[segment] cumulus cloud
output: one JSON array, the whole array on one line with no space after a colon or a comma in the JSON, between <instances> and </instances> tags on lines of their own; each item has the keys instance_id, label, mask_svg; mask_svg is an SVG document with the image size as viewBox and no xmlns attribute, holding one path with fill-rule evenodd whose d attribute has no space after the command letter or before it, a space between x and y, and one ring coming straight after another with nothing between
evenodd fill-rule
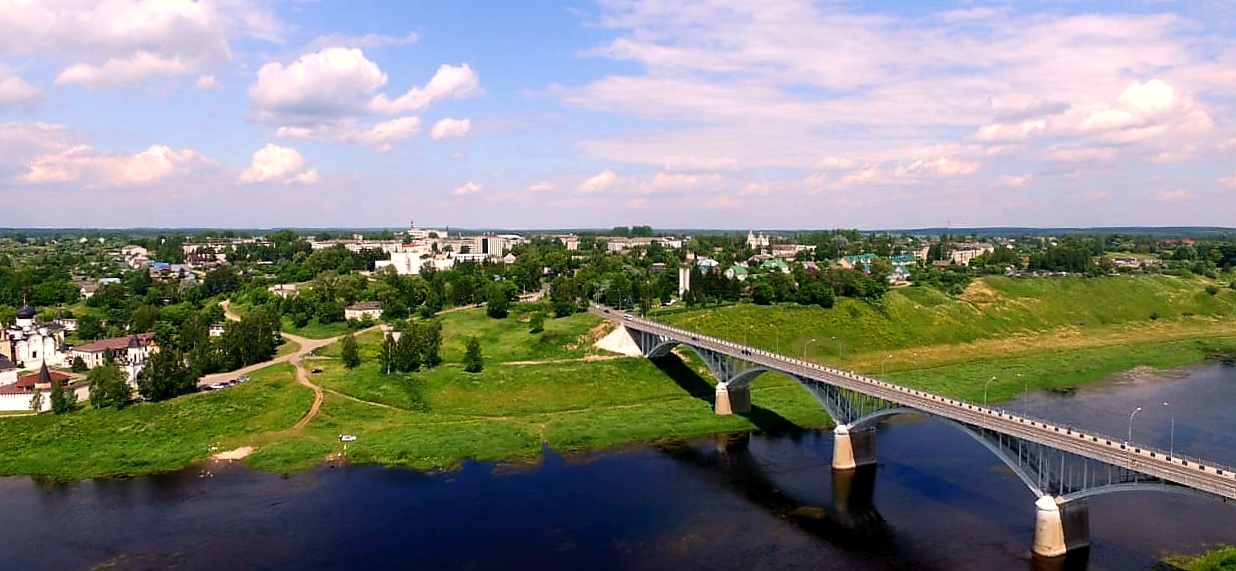
<instances>
[{"instance_id":1,"label":"cumulus cloud","mask_svg":"<svg viewBox=\"0 0 1236 571\"><path fill-rule=\"evenodd\" d=\"M314 138L362 144L384 151L419 132L421 120L410 115L366 127L360 125L360 118L369 115L389 115L421 111L435 101L448 98L469 96L479 92L479 83L476 73L466 64L459 66L442 65L424 87L415 87L392 101L379 91L388 83L388 75L359 48L328 47L303 55L292 63L271 62L262 66L249 90L253 119L277 125L276 137ZM464 135L470 127L470 120L445 120L434 127L435 138Z\"/></svg>"},{"instance_id":2,"label":"cumulus cloud","mask_svg":"<svg viewBox=\"0 0 1236 571\"><path fill-rule=\"evenodd\" d=\"M770 185L765 181L755 181L744 184L740 191L741 194L752 195L767 195L770 191Z\"/></svg>"},{"instance_id":3,"label":"cumulus cloud","mask_svg":"<svg viewBox=\"0 0 1236 571\"><path fill-rule=\"evenodd\" d=\"M601 2L598 25L612 34L585 54L620 64L622 70L573 86L552 86L549 91L564 104L632 120L633 127L596 136L579 144L590 155L611 164L632 164L674 172L719 171L709 163L726 162L740 171L726 179L757 180L772 169L806 191L915 184L945 192L966 192L976 204L991 202L980 193L995 180L1006 186L1028 185L1032 178L977 177L981 171L1015 168L1030 172L1074 172L1074 178L1054 178L1064 192L1075 186L1079 196L1097 177L1137 166L1158 169L1157 175L1189 184L1185 173L1166 164L1186 160L1221 160L1220 142L1233 140L1232 101L1236 101L1236 46L1220 34L1198 34L1208 24L1172 14L1107 7L1101 11L1000 9L906 15L857 3L786 0L775 10L715 0ZM847 38L846 42L819 42L827 35ZM908 198L926 201L926 192ZM854 45L879 47L855 51Z\"/></svg>"},{"instance_id":4,"label":"cumulus cloud","mask_svg":"<svg viewBox=\"0 0 1236 571\"><path fill-rule=\"evenodd\" d=\"M0 55L35 54L66 64L57 75L56 82L101 87L132 83L160 77L173 77L197 74L226 62L231 56L229 38L240 35L277 41L285 29L268 6L245 0L223 1L166 0L157 2L133 0L0 0Z\"/></svg>"},{"instance_id":5,"label":"cumulus cloud","mask_svg":"<svg viewBox=\"0 0 1236 571\"><path fill-rule=\"evenodd\" d=\"M482 190L483 186L480 184L470 181L454 189L453 193L458 196L464 196L477 193Z\"/></svg>"},{"instance_id":6,"label":"cumulus cloud","mask_svg":"<svg viewBox=\"0 0 1236 571\"><path fill-rule=\"evenodd\" d=\"M366 49L410 45L420 40L419 35L415 33L410 33L404 36L392 36L380 34L368 34L361 36L351 36L335 33L314 38L305 48L304 52L315 52L330 47L337 47Z\"/></svg>"},{"instance_id":7,"label":"cumulus cloud","mask_svg":"<svg viewBox=\"0 0 1236 571\"><path fill-rule=\"evenodd\" d=\"M1153 196L1156 200L1165 201L1174 201L1185 200L1193 197L1195 195L1191 190L1180 188L1176 189L1162 190L1154 193Z\"/></svg>"},{"instance_id":8,"label":"cumulus cloud","mask_svg":"<svg viewBox=\"0 0 1236 571\"><path fill-rule=\"evenodd\" d=\"M183 173L197 165L218 165L215 161L195 151L188 149L174 150L164 145L153 145L133 155L117 154L107 154L85 145L79 145L56 152L38 156L25 165L29 171L18 177L19 181L27 184L81 182L88 186L111 187L139 185L158 181L179 173Z\"/></svg>"},{"instance_id":9,"label":"cumulus cloud","mask_svg":"<svg viewBox=\"0 0 1236 571\"><path fill-rule=\"evenodd\" d=\"M1011 187L1022 187L1028 184L1033 180L1033 176L1030 174L1024 174L1020 175L1004 175L1000 177L1001 184Z\"/></svg>"},{"instance_id":10,"label":"cumulus cloud","mask_svg":"<svg viewBox=\"0 0 1236 571\"><path fill-rule=\"evenodd\" d=\"M253 154L250 166L241 172L239 179L242 183L277 182L286 184L291 183L311 184L318 182L318 173L297 150L269 143Z\"/></svg>"},{"instance_id":11,"label":"cumulus cloud","mask_svg":"<svg viewBox=\"0 0 1236 571\"><path fill-rule=\"evenodd\" d=\"M345 119L329 123L324 123L308 127L287 126L278 128L275 133L276 137L283 138L328 140L362 145L370 147L380 152L390 151L394 144L411 138L419 132L421 124L419 117L409 116L376 123L372 125L362 125L353 119Z\"/></svg>"},{"instance_id":12,"label":"cumulus cloud","mask_svg":"<svg viewBox=\"0 0 1236 571\"><path fill-rule=\"evenodd\" d=\"M541 192L551 190L555 187L551 184L544 181L540 181L527 186L526 190L530 192Z\"/></svg>"},{"instance_id":13,"label":"cumulus cloud","mask_svg":"<svg viewBox=\"0 0 1236 571\"><path fill-rule=\"evenodd\" d=\"M213 75L202 75L197 78L194 89L198 91L219 90L225 89L223 85Z\"/></svg>"},{"instance_id":14,"label":"cumulus cloud","mask_svg":"<svg viewBox=\"0 0 1236 571\"><path fill-rule=\"evenodd\" d=\"M690 174L680 173L658 172L651 181L651 188L655 190L674 189L694 189L702 186L718 184L722 179L721 175L713 174Z\"/></svg>"},{"instance_id":15,"label":"cumulus cloud","mask_svg":"<svg viewBox=\"0 0 1236 571\"><path fill-rule=\"evenodd\" d=\"M431 128L430 135L433 140L440 140L450 138L460 138L465 137L470 133L471 127L470 119L464 119L460 120L448 118L444 118L435 123Z\"/></svg>"},{"instance_id":16,"label":"cumulus cloud","mask_svg":"<svg viewBox=\"0 0 1236 571\"><path fill-rule=\"evenodd\" d=\"M916 160L905 166L897 168L895 172L895 176L942 176L946 177L965 176L978 171L981 166L978 162L961 161L948 158L940 158L929 160Z\"/></svg>"},{"instance_id":17,"label":"cumulus cloud","mask_svg":"<svg viewBox=\"0 0 1236 571\"><path fill-rule=\"evenodd\" d=\"M37 100L40 94L38 89L10 71L7 67L0 63L0 109L7 107L26 106L31 104Z\"/></svg>"},{"instance_id":18,"label":"cumulus cloud","mask_svg":"<svg viewBox=\"0 0 1236 571\"><path fill-rule=\"evenodd\" d=\"M588 193L598 192L606 189L612 186L617 180L617 175L611 170L606 170L581 182L577 189L581 192Z\"/></svg>"}]
</instances>

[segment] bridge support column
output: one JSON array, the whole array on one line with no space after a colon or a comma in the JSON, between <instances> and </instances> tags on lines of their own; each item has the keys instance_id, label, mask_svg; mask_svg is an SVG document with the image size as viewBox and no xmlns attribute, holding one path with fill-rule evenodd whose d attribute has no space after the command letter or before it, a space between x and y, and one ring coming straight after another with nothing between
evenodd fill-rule
<instances>
[{"instance_id":1,"label":"bridge support column","mask_svg":"<svg viewBox=\"0 0 1236 571\"><path fill-rule=\"evenodd\" d=\"M849 470L876 463L874 430L860 430L852 433L847 425L841 424L834 429L834 445L832 465L833 470Z\"/></svg>"},{"instance_id":2,"label":"bridge support column","mask_svg":"<svg viewBox=\"0 0 1236 571\"><path fill-rule=\"evenodd\" d=\"M1055 497L1043 495L1036 502L1036 517L1033 547L1033 554L1044 557L1061 557L1073 550L1088 547L1089 541L1088 506L1082 499L1060 504Z\"/></svg>"},{"instance_id":3,"label":"bridge support column","mask_svg":"<svg viewBox=\"0 0 1236 571\"><path fill-rule=\"evenodd\" d=\"M749 385L728 385L720 382L716 387L715 402L715 413L719 415L739 414L751 412L751 404L750 389Z\"/></svg>"}]
</instances>

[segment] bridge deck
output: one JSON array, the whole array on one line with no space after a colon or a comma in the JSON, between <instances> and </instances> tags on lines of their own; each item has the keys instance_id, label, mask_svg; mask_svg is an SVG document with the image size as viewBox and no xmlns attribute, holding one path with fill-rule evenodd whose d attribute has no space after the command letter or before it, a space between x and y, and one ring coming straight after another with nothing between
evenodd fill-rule
<instances>
[{"instance_id":1,"label":"bridge deck","mask_svg":"<svg viewBox=\"0 0 1236 571\"><path fill-rule=\"evenodd\" d=\"M1236 501L1236 470L1215 463L1174 455L1154 448L1121 441L1108 436L1061 426L1039 419L1016 415L1003 411L902 386L842 370L638 318L595 306L591 311L604 318L616 321L629 328L656 334L678 343L706 349L755 364L768 369L863 393L932 415L1005 434L1114 465L1127 466L1132 470Z\"/></svg>"}]
</instances>

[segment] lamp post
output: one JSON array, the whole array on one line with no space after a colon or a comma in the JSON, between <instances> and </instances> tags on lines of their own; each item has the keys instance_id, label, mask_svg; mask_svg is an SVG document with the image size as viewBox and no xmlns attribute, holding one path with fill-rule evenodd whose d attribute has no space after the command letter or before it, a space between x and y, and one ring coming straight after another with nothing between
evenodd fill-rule
<instances>
[{"instance_id":1,"label":"lamp post","mask_svg":"<svg viewBox=\"0 0 1236 571\"><path fill-rule=\"evenodd\" d=\"M1138 405L1131 413L1129 416L1128 427L1128 434L1126 442L1126 445L1131 445L1132 441L1132 425L1134 416L1143 409Z\"/></svg>"},{"instance_id":2,"label":"lamp post","mask_svg":"<svg viewBox=\"0 0 1236 571\"><path fill-rule=\"evenodd\" d=\"M843 358L843 348L842 341L835 336L831 338L836 342L838 355L838 358L841 359Z\"/></svg>"},{"instance_id":3,"label":"lamp post","mask_svg":"<svg viewBox=\"0 0 1236 571\"><path fill-rule=\"evenodd\" d=\"M772 325L775 332L776 346L776 351L779 355L780 353L779 330L779 329L776 325Z\"/></svg>"},{"instance_id":4,"label":"lamp post","mask_svg":"<svg viewBox=\"0 0 1236 571\"><path fill-rule=\"evenodd\" d=\"M882 360L881 365L881 376L883 377L885 374L885 365L888 359L892 357L892 356L893 355L889 354Z\"/></svg>"},{"instance_id":5,"label":"lamp post","mask_svg":"<svg viewBox=\"0 0 1236 571\"><path fill-rule=\"evenodd\" d=\"M803 360L805 361L807 360L808 350L810 344L817 341L817 339L813 338L805 343L803 351Z\"/></svg>"},{"instance_id":6,"label":"lamp post","mask_svg":"<svg viewBox=\"0 0 1236 571\"><path fill-rule=\"evenodd\" d=\"M984 397L983 402L985 409L988 404L988 387L990 383L996 380L997 376L993 376L984 384Z\"/></svg>"},{"instance_id":7,"label":"lamp post","mask_svg":"<svg viewBox=\"0 0 1236 571\"><path fill-rule=\"evenodd\" d=\"M1024 386L1023 395L1023 416L1028 416L1028 379L1024 379L1023 388ZM1017 373L1016 376L1020 378L1023 374Z\"/></svg>"},{"instance_id":8,"label":"lamp post","mask_svg":"<svg viewBox=\"0 0 1236 571\"><path fill-rule=\"evenodd\" d=\"M1174 457L1174 409L1172 409L1169 402L1163 402L1163 406L1168 408L1171 414L1169 428L1169 457Z\"/></svg>"}]
</instances>

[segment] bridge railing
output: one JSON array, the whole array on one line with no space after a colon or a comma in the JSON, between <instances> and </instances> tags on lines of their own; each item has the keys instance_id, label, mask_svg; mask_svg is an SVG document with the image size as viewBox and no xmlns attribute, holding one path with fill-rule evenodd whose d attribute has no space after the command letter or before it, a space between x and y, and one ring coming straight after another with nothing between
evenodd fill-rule
<instances>
[{"instance_id":1,"label":"bridge railing","mask_svg":"<svg viewBox=\"0 0 1236 571\"><path fill-rule=\"evenodd\" d=\"M740 358L758 355L762 357L844 378L879 386L922 398L926 398L1039 428L1047 429L1093 442L1100 442L1134 454L1143 455L1185 467L1196 468L1202 472L1211 472L1236 479L1236 469L1222 464L1155 447L1128 442L1123 439L1088 430L1083 431L1071 426L1061 426L1048 420L1024 414L1014 414L999 407L993 408L963 400L951 398L869 377L852 372L758 348L639 318L626 314L622 320L673 333L681 338L676 340L685 343L704 341L738 350Z\"/></svg>"}]
</instances>

